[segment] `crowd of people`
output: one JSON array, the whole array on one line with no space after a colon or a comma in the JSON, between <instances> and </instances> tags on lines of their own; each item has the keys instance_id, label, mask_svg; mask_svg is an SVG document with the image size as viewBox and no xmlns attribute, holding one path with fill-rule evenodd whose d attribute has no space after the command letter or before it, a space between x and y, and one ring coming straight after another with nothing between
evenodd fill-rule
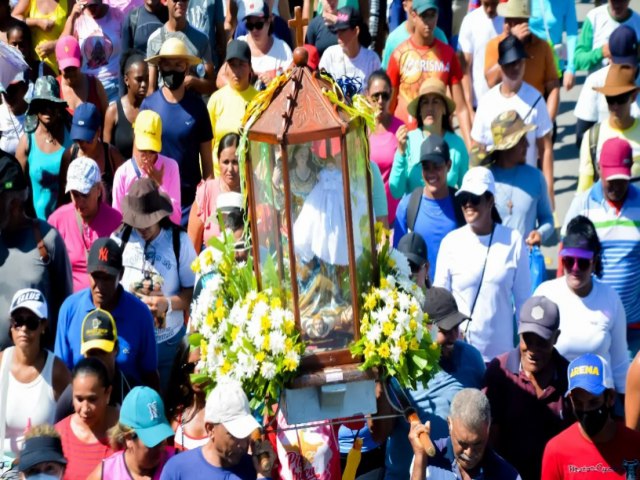
<instances>
[{"instance_id":1,"label":"crowd of people","mask_svg":"<svg viewBox=\"0 0 640 480\"><path fill-rule=\"evenodd\" d=\"M225 230L234 234L238 262L250 255L247 211L239 162L243 119L248 103L293 64L298 25L288 24L295 2L271 0L0 0L0 49L14 49L28 66L5 78L16 62L0 54L0 313L0 425L2 478L65 479L333 479L354 447L362 452L356 475L372 479L478 478L527 480L636 478L640 473L640 192L634 183L640 173L640 17L627 0L609 0L590 9L580 29L573 0L323 0L303 3L306 68L331 75L348 101L363 95L375 112L375 125L368 130L374 217L393 232L393 245L407 257L413 280L423 290L432 336L442 350L436 375L405 394L421 420L407 424L383 387L377 386L377 412L360 427L326 425L328 451L321 459L306 458L296 472L275 461L279 437L255 438L260 426L239 384L221 382L211 391L190 377L202 367L200 348L189 344L189 312L197 280L191 266L199 253ZM580 88L574 112L579 159L576 194L564 217L554 197L554 148L559 134L556 121L565 93ZM314 150L294 147L288 178L295 195L307 196L317 176ZM554 280L533 275L532 259L542 246L559 244L559 268ZM425 433L433 439L435 455L427 456L421 438ZM285 181L281 171L273 173L273 184Z\"/></svg>"}]
</instances>

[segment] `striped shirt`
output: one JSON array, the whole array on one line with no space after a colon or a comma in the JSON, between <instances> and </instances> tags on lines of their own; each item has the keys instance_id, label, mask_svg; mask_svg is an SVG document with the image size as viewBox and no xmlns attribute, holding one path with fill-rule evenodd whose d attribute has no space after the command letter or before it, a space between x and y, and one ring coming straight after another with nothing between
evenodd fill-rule
<instances>
[{"instance_id":1,"label":"striped shirt","mask_svg":"<svg viewBox=\"0 0 640 480\"><path fill-rule=\"evenodd\" d=\"M617 291L624 306L628 325L633 325L633 328L640 328L640 305L638 301L640 294L640 190L631 183L621 210L617 212L615 208L610 205L604 197L602 183L599 181L589 190L575 197L566 216L563 231L564 236L569 221L577 215L583 215L589 218L594 224L603 248L602 256L603 270L602 282L608 284Z\"/></svg>"}]
</instances>

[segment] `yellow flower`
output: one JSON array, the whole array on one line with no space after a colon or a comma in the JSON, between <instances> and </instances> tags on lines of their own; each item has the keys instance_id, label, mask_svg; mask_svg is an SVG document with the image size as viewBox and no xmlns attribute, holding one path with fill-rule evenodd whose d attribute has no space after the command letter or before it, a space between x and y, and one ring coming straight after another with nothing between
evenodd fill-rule
<instances>
[{"instance_id":1,"label":"yellow flower","mask_svg":"<svg viewBox=\"0 0 640 480\"><path fill-rule=\"evenodd\" d=\"M231 336L232 341L235 341L237 337L240 332L240 328L236 326L235 325L232 329Z\"/></svg>"},{"instance_id":2,"label":"yellow flower","mask_svg":"<svg viewBox=\"0 0 640 480\"><path fill-rule=\"evenodd\" d=\"M380 288L384 289L388 287L388 283L386 279L384 277L380 279Z\"/></svg>"},{"instance_id":3,"label":"yellow flower","mask_svg":"<svg viewBox=\"0 0 640 480\"><path fill-rule=\"evenodd\" d=\"M224 303L221 297L216 300L216 309L214 313L214 315L215 319L219 322L223 320L226 314L226 310L224 307Z\"/></svg>"},{"instance_id":4,"label":"yellow flower","mask_svg":"<svg viewBox=\"0 0 640 480\"><path fill-rule=\"evenodd\" d=\"M366 342L365 344L364 353L365 359L368 359L375 354L375 346L374 344L370 342Z\"/></svg>"},{"instance_id":5,"label":"yellow flower","mask_svg":"<svg viewBox=\"0 0 640 480\"><path fill-rule=\"evenodd\" d=\"M389 336L393 333L395 327L392 321L386 321L383 323L382 330L384 335L388 337Z\"/></svg>"},{"instance_id":6,"label":"yellow flower","mask_svg":"<svg viewBox=\"0 0 640 480\"><path fill-rule=\"evenodd\" d=\"M261 352L258 352L255 356L256 361L260 363L264 361L266 357L266 356L265 352Z\"/></svg>"},{"instance_id":7,"label":"yellow flower","mask_svg":"<svg viewBox=\"0 0 640 480\"><path fill-rule=\"evenodd\" d=\"M215 319L214 314L211 310L208 310L206 317L205 322L207 325L207 326L212 327Z\"/></svg>"},{"instance_id":8,"label":"yellow flower","mask_svg":"<svg viewBox=\"0 0 640 480\"><path fill-rule=\"evenodd\" d=\"M202 359L205 359L207 357L207 353L208 345L204 338L202 339L200 343L200 355Z\"/></svg>"},{"instance_id":9,"label":"yellow flower","mask_svg":"<svg viewBox=\"0 0 640 480\"><path fill-rule=\"evenodd\" d=\"M191 267L192 271L197 274L198 273L200 273L201 269L201 267L199 258L197 258L192 262Z\"/></svg>"},{"instance_id":10,"label":"yellow flower","mask_svg":"<svg viewBox=\"0 0 640 480\"><path fill-rule=\"evenodd\" d=\"M205 265L208 266L213 262L213 259L211 251L209 249L205 249L205 250L203 253L203 260Z\"/></svg>"},{"instance_id":11,"label":"yellow flower","mask_svg":"<svg viewBox=\"0 0 640 480\"><path fill-rule=\"evenodd\" d=\"M364 308L366 310L372 310L376 307L377 300L374 294L368 294L365 299Z\"/></svg>"},{"instance_id":12,"label":"yellow flower","mask_svg":"<svg viewBox=\"0 0 640 480\"><path fill-rule=\"evenodd\" d=\"M432 342L430 345L430 349L434 351L438 350L439 346L438 346L437 342Z\"/></svg>"},{"instance_id":13,"label":"yellow flower","mask_svg":"<svg viewBox=\"0 0 640 480\"><path fill-rule=\"evenodd\" d=\"M420 345L416 338L414 338L410 341L409 348L411 350L418 350L420 347Z\"/></svg>"},{"instance_id":14,"label":"yellow flower","mask_svg":"<svg viewBox=\"0 0 640 480\"><path fill-rule=\"evenodd\" d=\"M285 320L283 324L283 328L285 335L289 335L293 334L295 327L295 322L292 320Z\"/></svg>"},{"instance_id":15,"label":"yellow flower","mask_svg":"<svg viewBox=\"0 0 640 480\"><path fill-rule=\"evenodd\" d=\"M262 347L263 350L268 351L269 349L270 342L270 338L268 334L264 336L264 339Z\"/></svg>"},{"instance_id":16,"label":"yellow flower","mask_svg":"<svg viewBox=\"0 0 640 480\"><path fill-rule=\"evenodd\" d=\"M272 299L270 305L271 309L282 308L282 303L280 299L280 298L276 298L278 297Z\"/></svg>"},{"instance_id":17,"label":"yellow flower","mask_svg":"<svg viewBox=\"0 0 640 480\"><path fill-rule=\"evenodd\" d=\"M409 346L406 339L404 337L400 337L397 343L398 347L400 348L403 353L406 352Z\"/></svg>"},{"instance_id":18,"label":"yellow flower","mask_svg":"<svg viewBox=\"0 0 640 480\"><path fill-rule=\"evenodd\" d=\"M291 358L285 358L283 361L283 366L285 371L294 371L298 368L298 363L295 359Z\"/></svg>"},{"instance_id":19,"label":"yellow flower","mask_svg":"<svg viewBox=\"0 0 640 480\"><path fill-rule=\"evenodd\" d=\"M412 317L416 315L418 311L418 308L416 304L412 302L410 305L409 312L409 313Z\"/></svg>"},{"instance_id":20,"label":"yellow flower","mask_svg":"<svg viewBox=\"0 0 640 480\"><path fill-rule=\"evenodd\" d=\"M226 359L221 367L221 370L222 374L226 374L231 371L231 370L233 367L232 363L231 363L227 360Z\"/></svg>"},{"instance_id":21,"label":"yellow flower","mask_svg":"<svg viewBox=\"0 0 640 480\"><path fill-rule=\"evenodd\" d=\"M382 343L378 349L378 353L381 358L384 359L389 358L390 354L390 349L387 343Z\"/></svg>"},{"instance_id":22,"label":"yellow flower","mask_svg":"<svg viewBox=\"0 0 640 480\"><path fill-rule=\"evenodd\" d=\"M269 315L264 315L261 319L261 328L264 330L269 330L271 323L270 318L267 316Z\"/></svg>"},{"instance_id":23,"label":"yellow flower","mask_svg":"<svg viewBox=\"0 0 640 480\"><path fill-rule=\"evenodd\" d=\"M293 341L291 338L287 338L285 339L285 343L284 352L285 354L292 350L294 346Z\"/></svg>"},{"instance_id":24,"label":"yellow flower","mask_svg":"<svg viewBox=\"0 0 640 480\"><path fill-rule=\"evenodd\" d=\"M415 319L412 318L409 323L409 329L414 332L417 330L418 325Z\"/></svg>"}]
</instances>

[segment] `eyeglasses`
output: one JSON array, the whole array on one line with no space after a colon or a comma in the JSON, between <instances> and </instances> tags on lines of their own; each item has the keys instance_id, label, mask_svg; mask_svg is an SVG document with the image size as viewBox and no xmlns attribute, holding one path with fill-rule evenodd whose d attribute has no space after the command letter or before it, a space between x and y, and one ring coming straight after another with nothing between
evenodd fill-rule
<instances>
[{"instance_id":1,"label":"eyeglasses","mask_svg":"<svg viewBox=\"0 0 640 480\"><path fill-rule=\"evenodd\" d=\"M391 96L389 92L383 91L382 92L378 92L371 94L371 98L376 101L381 98L384 102L389 100Z\"/></svg>"},{"instance_id":2,"label":"eyeglasses","mask_svg":"<svg viewBox=\"0 0 640 480\"><path fill-rule=\"evenodd\" d=\"M252 23L246 22L246 27L248 31L253 31L254 29L258 30L262 30L265 24L265 22L263 21L257 21L259 22Z\"/></svg>"},{"instance_id":3,"label":"eyeglasses","mask_svg":"<svg viewBox=\"0 0 640 480\"><path fill-rule=\"evenodd\" d=\"M469 203L474 206L478 206L482 200L482 196L479 196L468 192L464 192L457 196L461 205L463 206Z\"/></svg>"},{"instance_id":4,"label":"eyeglasses","mask_svg":"<svg viewBox=\"0 0 640 480\"><path fill-rule=\"evenodd\" d=\"M632 93L633 92L629 92L627 93L626 93L614 96L605 96L606 101L608 105L622 105L627 103L631 97Z\"/></svg>"},{"instance_id":5,"label":"eyeglasses","mask_svg":"<svg viewBox=\"0 0 640 480\"><path fill-rule=\"evenodd\" d=\"M42 320L38 317L34 315L26 315L28 316L11 317L11 324L12 328L18 329L24 326L29 330L34 332L39 327Z\"/></svg>"},{"instance_id":6,"label":"eyeglasses","mask_svg":"<svg viewBox=\"0 0 640 480\"><path fill-rule=\"evenodd\" d=\"M590 266L593 260L588 259L568 256L564 256L562 259L563 264L566 270L571 271L573 270L575 265L577 264L578 270L582 271L586 271Z\"/></svg>"}]
</instances>

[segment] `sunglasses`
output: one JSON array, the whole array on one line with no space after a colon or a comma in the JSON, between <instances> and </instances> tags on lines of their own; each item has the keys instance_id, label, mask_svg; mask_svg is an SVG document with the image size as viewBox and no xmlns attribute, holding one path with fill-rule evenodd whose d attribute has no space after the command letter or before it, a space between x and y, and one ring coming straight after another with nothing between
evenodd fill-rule
<instances>
[{"instance_id":1,"label":"sunglasses","mask_svg":"<svg viewBox=\"0 0 640 480\"><path fill-rule=\"evenodd\" d=\"M384 91L380 92L372 93L371 98L374 100L382 99L383 101L387 101L389 100L391 96L389 92Z\"/></svg>"},{"instance_id":2,"label":"sunglasses","mask_svg":"<svg viewBox=\"0 0 640 480\"><path fill-rule=\"evenodd\" d=\"M247 30L249 31L253 31L254 29L258 30L262 30L265 24L265 22L263 21L257 21L259 22L251 23L247 22L246 25Z\"/></svg>"},{"instance_id":3,"label":"sunglasses","mask_svg":"<svg viewBox=\"0 0 640 480\"><path fill-rule=\"evenodd\" d=\"M188 363L184 363L181 367L182 371L186 374L192 374L195 372L196 362L186 362Z\"/></svg>"},{"instance_id":4,"label":"sunglasses","mask_svg":"<svg viewBox=\"0 0 640 480\"><path fill-rule=\"evenodd\" d=\"M35 331L40 325L42 320L36 316L28 315L29 316L15 317L11 317L11 324L12 328L18 329L24 326L31 331Z\"/></svg>"},{"instance_id":5,"label":"sunglasses","mask_svg":"<svg viewBox=\"0 0 640 480\"><path fill-rule=\"evenodd\" d=\"M463 206L469 203L474 206L478 206L482 200L482 196L479 196L468 192L464 192L457 196L461 205Z\"/></svg>"},{"instance_id":6,"label":"sunglasses","mask_svg":"<svg viewBox=\"0 0 640 480\"><path fill-rule=\"evenodd\" d=\"M626 93L614 96L605 96L606 101L608 105L619 105L626 104L629 100L631 98L632 92L628 92L630 93Z\"/></svg>"},{"instance_id":7,"label":"sunglasses","mask_svg":"<svg viewBox=\"0 0 640 480\"><path fill-rule=\"evenodd\" d=\"M588 259L568 256L564 256L562 259L563 264L566 270L571 271L573 270L575 265L577 264L578 270L582 271L586 271L590 266L593 260Z\"/></svg>"}]
</instances>

